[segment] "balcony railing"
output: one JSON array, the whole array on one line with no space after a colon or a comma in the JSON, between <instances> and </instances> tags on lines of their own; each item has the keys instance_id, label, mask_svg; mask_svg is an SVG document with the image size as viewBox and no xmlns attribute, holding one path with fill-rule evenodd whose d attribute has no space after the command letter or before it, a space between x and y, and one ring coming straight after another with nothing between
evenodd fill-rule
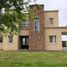
<instances>
[{"instance_id":1,"label":"balcony railing","mask_svg":"<svg viewBox=\"0 0 67 67\"><path fill-rule=\"evenodd\" d=\"M29 21L25 21L27 22L21 22L20 24L20 28L29 28Z\"/></svg>"}]
</instances>

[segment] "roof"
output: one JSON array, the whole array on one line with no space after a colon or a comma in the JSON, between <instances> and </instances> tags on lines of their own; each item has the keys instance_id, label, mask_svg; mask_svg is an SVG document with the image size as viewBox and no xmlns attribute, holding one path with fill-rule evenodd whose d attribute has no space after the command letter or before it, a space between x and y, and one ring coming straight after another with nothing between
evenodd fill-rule
<instances>
[{"instance_id":1,"label":"roof","mask_svg":"<svg viewBox=\"0 0 67 67\"><path fill-rule=\"evenodd\" d=\"M45 10L45 12L58 12L60 10Z\"/></svg>"}]
</instances>

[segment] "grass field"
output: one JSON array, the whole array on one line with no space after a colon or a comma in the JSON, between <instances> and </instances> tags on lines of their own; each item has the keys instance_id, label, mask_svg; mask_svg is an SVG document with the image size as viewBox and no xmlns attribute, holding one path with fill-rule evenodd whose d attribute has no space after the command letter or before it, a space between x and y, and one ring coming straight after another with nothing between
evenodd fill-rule
<instances>
[{"instance_id":1,"label":"grass field","mask_svg":"<svg viewBox=\"0 0 67 67\"><path fill-rule=\"evenodd\" d=\"M0 51L0 67L67 67L67 53L65 52L26 52L12 51Z\"/></svg>"}]
</instances>

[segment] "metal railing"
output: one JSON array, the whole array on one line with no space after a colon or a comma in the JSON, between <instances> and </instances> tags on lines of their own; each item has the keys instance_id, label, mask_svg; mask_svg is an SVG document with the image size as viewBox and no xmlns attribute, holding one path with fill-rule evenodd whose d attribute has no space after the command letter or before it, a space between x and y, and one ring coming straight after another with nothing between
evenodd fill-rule
<instances>
[{"instance_id":1,"label":"metal railing","mask_svg":"<svg viewBox=\"0 0 67 67\"><path fill-rule=\"evenodd\" d=\"M29 28L29 21L25 22L21 22L19 27L22 28Z\"/></svg>"}]
</instances>

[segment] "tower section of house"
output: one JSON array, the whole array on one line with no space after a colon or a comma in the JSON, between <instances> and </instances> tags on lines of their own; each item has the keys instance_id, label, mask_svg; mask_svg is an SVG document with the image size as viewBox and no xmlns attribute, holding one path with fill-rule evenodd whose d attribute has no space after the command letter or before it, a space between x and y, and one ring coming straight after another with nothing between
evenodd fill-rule
<instances>
[{"instance_id":1,"label":"tower section of house","mask_svg":"<svg viewBox=\"0 0 67 67\"><path fill-rule=\"evenodd\" d=\"M62 47L62 43L61 30L59 28L58 21L59 23L58 10L52 10L48 11L45 11L44 17L45 15L45 23L44 21L45 30L44 28L45 32L44 31L45 34L45 49L48 50L62 50L63 48Z\"/></svg>"},{"instance_id":2,"label":"tower section of house","mask_svg":"<svg viewBox=\"0 0 67 67\"><path fill-rule=\"evenodd\" d=\"M44 36L44 5L39 5L40 7L40 9L39 9L37 14L36 15L35 8L36 10L36 5L30 5L31 12L34 13L34 18L32 20L30 15L30 19L29 17L30 21L29 34L29 49L32 50L44 50L45 49Z\"/></svg>"},{"instance_id":3,"label":"tower section of house","mask_svg":"<svg viewBox=\"0 0 67 67\"><path fill-rule=\"evenodd\" d=\"M45 12L44 15L45 17L44 20L45 18L44 23L44 27L59 27L59 19L58 12L60 11L56 10L48 10L43 12Z\"/></svg>"}]
</instances>

